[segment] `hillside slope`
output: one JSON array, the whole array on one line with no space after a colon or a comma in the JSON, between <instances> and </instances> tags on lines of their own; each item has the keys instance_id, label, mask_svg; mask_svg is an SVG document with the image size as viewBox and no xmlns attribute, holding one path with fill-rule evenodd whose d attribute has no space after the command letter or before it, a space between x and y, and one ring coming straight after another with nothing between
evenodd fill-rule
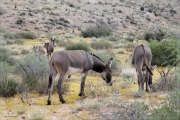
<instances>
[{"instance_id":1,"label":"hillside slope","mask_svg":"<svg viewBox=\"0 0 180 120\"><path fill-rule=\"evenodd\" d=\"M4 29L12 32L23 31L44 32L56 33L77 31L79 27L83 30L90 26L99 25L105 25L111 28L115 34L129 33L130 32L137 34L141 34L145 31L150 30L156 30L159 28L167 32L176 32L180 25L180 6L179 8L180 2L179 0L174 0L170 1L166 0L153 0L149 1L143 0L97 0L76 0L78 1L70 0L5 0L0 0L0 26Z\"/></svg>"}]
</instances>

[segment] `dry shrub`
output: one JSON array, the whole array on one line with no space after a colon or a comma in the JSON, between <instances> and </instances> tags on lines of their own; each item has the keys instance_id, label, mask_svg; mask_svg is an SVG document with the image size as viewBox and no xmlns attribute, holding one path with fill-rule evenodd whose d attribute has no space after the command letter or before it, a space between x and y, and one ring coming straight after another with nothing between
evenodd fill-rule
<instances>
[{"instance_id":1,"label":"dry shrub","mask_svg":"<svg viewBox=\"0 0 180 120\"><path fill-rule=\"evenodd\" d=\"M171 91L175 85L174 80L175 80L174 75L168 73L171 71L169 69L167 72L163 70L160 71L158 70L161 76L159 79L150 86L152 90L152 91L156 92L157 91Z\"/></svg>"}]
</instances>

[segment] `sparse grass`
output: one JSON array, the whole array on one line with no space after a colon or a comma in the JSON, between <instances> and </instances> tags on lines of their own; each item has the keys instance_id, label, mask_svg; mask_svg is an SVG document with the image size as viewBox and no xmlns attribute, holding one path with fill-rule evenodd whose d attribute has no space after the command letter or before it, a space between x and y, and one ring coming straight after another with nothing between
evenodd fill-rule
<instances>
[{"instance_id":1,"label":"sparse grass","mask_svg":"<svg viewBox=\"0 0 180 120\"><path fill-rule=\"evenodd\" d=\"M113 45L109 42L104 41L100 40L102 41L96 41L91 43L91 47L95 49L112 49L113 47Z\"/></svg>"},{"instance_id":2,"label":"sparse grass","mask_svg":"<svg viewBox=\"0 0 180 120\"><path fill-rule=\"evenodd\" d=\"M138 91L134 91L132 92L135 99L136 98L141 98L144 94L145 92L140 90Z\"/></svg>"}]
</instances>

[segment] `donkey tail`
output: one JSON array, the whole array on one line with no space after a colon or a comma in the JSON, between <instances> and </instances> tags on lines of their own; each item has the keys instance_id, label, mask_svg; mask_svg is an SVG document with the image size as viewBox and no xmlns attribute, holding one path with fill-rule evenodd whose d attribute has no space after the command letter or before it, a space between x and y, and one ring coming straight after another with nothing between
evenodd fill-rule
<instances>
[{"instance_id":1,"label":"donkey tail","mask_svg":"<svg viewBox=\"0 0 180 120\"><path fill-rule=\"evenodd\" d=\"M147 64L146 60L145 60L145 64L146 68L151 75L153 75L152 71L150 69ZM141 44L142 47L144 51L144 58L145 58L146 52L143 44Z\"/></svg>"}]
</instances>

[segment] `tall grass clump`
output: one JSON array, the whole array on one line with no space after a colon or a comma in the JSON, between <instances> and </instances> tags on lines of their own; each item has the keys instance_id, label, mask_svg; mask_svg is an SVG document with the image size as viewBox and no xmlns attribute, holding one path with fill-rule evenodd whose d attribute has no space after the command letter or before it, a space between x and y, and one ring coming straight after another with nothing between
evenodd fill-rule
<instances>
[{"instance_id":1,"label":"tall grass clump","mask_svg":"<svg viewBox=\"0 0 180 120\"><path fill-rule=\"evenodd\" d=\"M85 38L90 37L98 37L96 38L103 36L108 36L112 35L112 31L109 27L105 26L96 26L92 27L89 27L87 28L83 31L81 31L81 35Z\"/></svg>"},{"instance_id":2,"label":"tall grass clump","mask_svg":"<svg viewBox=\"0 0 180 120\"><path fill-rule=\"evenodd\" d=\"M104 41L96 41L91 43L91 47L95 49L112 49L113 47L112 43Z\"/></svg>"},{"instance_id":3,"label":"tall grass clump","mask_svg":"<svg viewBox=\"0 0 180 120\"><path fill-rule=\"evenodd\" d=\"M24 92L24 91L28 92L33 90L38 92L39 93L46 93L48 82L49 69L48 60L47 58L38 54L34 53L35 54L28 54L22 58L18 61L15 68L14 73L19 75L21 76L23 80L21 86L20 84L19 92ZM39 89L40 88L42 89Z\"/></svg>"},{"instance_id":4,"label":"tall grass clump","mask_svg":"<svg viewBox=\"0 0 180 120\"><path fill-rule=\"evenodd\" d=\"M0 96L8 97L15 96L13 95L17 94L18 82L12 78L9 78L8 75L10 67L10 65L6 62L0 62L0 77L1 75L0 80Z\"/></svg>"},{"instance_id":5,"label":"tall grass clump","mask_svg":"<svg viewBox=\"0 0 180 120\"><path fill-rule=\"evenodd\" d=\"M80 43L73 43L69 45L68 45L64 48L67 50L79 50L90 51L90 47L85 43L78 42Z\"/></svg>"},{"instance_id":6,"label":"tall grass clump","mask_svg":"<svg viewBox=\"0 0 180 120\"><path fill-rule=\"evenodd\" d=\"M162 42L155 41L151 41L149 44L150 47L152 52L153 57L152 62L152 64L162 66L173 65L175 63L177 55L176 57L176 55L177 53L175 49L176 49L174 45L174 42L177 40L170 40L168 41L160 41Z\"/></svg>"}]
</instances>

